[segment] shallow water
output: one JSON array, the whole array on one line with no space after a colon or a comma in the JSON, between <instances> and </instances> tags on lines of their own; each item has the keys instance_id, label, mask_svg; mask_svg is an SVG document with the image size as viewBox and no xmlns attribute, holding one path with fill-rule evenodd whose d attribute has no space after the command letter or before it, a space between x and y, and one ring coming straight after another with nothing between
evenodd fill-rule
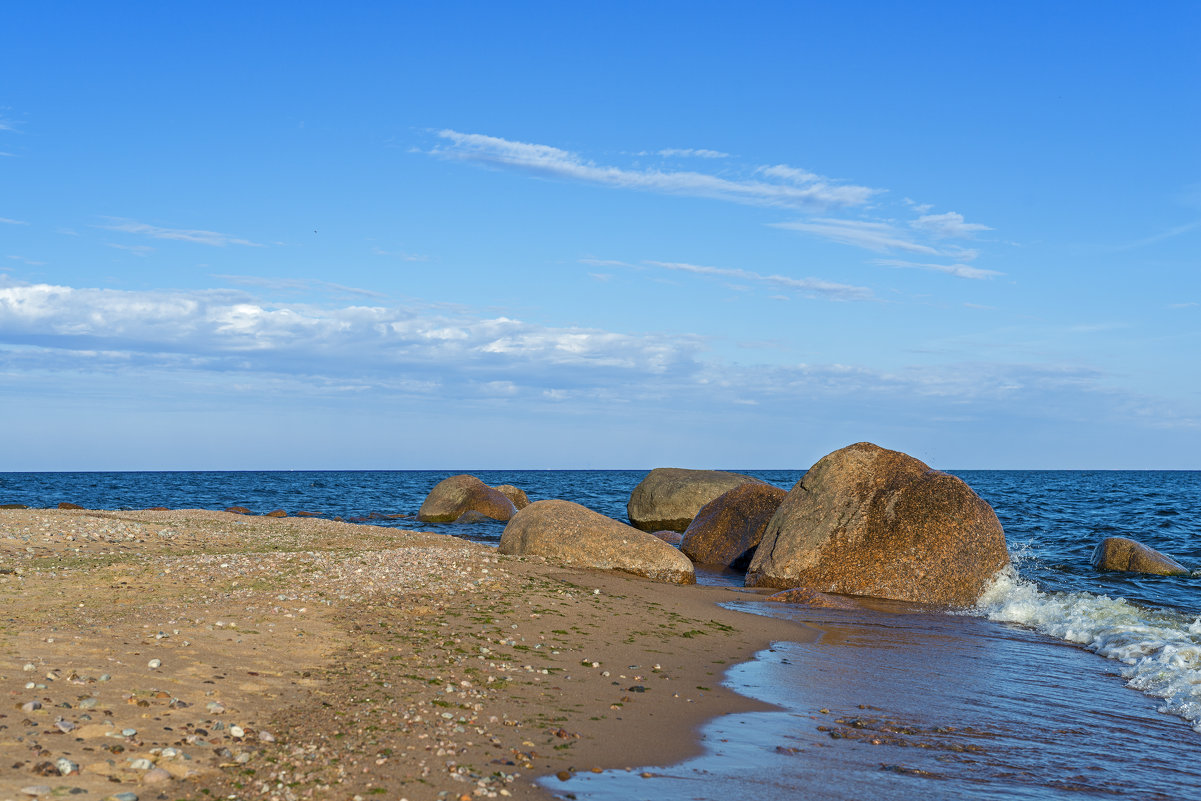
<instances>
[{"instance_id":1,"label":"shallow water","mask_svg":"<svg viewBox=\"0 0 1201 801\"><path fill-rule=\"evenodd\" d=\"M766 604L739 604L740 608L791 618L822 633L814 643L780 643L727 673L727 683L744 693L781 707L781 711L734 715L712 721L702 729L706 754L682 764L578 775L565 783L551 777L542 783L556 795L592 800L777 798L868 799L1082 798L1161 799L1195 797L1201 782L1201 737L1156 710L1155 701L1126 689L1112 662L1028 630L975 617L940 614L798 609Z\"/></svg>"}]
</instances>

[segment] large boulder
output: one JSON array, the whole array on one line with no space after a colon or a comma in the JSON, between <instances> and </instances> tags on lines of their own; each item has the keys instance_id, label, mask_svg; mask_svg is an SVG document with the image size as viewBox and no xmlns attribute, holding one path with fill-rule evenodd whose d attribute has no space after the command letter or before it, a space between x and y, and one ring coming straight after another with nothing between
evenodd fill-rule
<instances>
[{"instance_id":1,"label":"large boulder","mask_svg":"<svg viewBox=\"0 0 1201 801\"><path fill-rule=\"evenodd\" d=\"M423 522L453 522L467 512L476 512L488 518L503 521L509 521L516 511L513 503L503 494L485 484L475 476L463 474L450 477L440 482L431 490L418 511L417 520Z\"/></svg>"},{"instance_id":2,"label":"large boulder","mask_svg":"<svg viewBox=\"0 0 1201 801\"><path fill-rule=\"evenodd\" d=\"M559 563L580 567L617 570L668 583L695 584L695 573L691 562L675 548L651 534L640 531L575 503L561 500L544 500L535 502L516 513L503 532L499 545L499 553L543 556Z\"/></svg>"},{"instance_id":3,"label":"large boulder","mask_svg":"<svg viewBox=\"0 0 1201 801\"><path fill-rule=\"evenodd\" d=\"M679 549L695 563L724 566L736 570L746 570L769 522L788 493L783 489L763 483L749 482L729 490L703 506L683 534Z\"/></svg>"},{"instance_id":4,"label":"large boulder","mask_svg":"<svg viewBox=\"0 0 1201 801\"><path fill-rule=\"evenodd\" d=\"M825 456L793 487L769 523L748 571L746 586L790 588L801 586L820 591L959 606L974 604L991 578L1009 562L1002 528L992 508L958 478L933 470L912 456L860 442Z\"/></svg>"},{"instance_id":5,"label":"large boulder","mask_svg":"<svg viewBox=\"0 0 1201 801\"><path fill-rule=\"evenodd\" d=\"M1188 569L1167 555L1134 540L1122 537L1108 537L1099 542L1094 551L1091 561L1095 569L1107 571L1117 571L1163 575L1189 575Z\"/></svg>"},{"instance_id":6,"label":"large boulder","mask_svg":"<svg viewBox=\"0 0 1201 801\"><path fill-rule=\"evenodd\" d=\"M752 477L729 472L675 468L655 468L635 487L627 504L628 517L633 526L644 531L670 530L683 532L703 506L727 491L748 482L764 483Z\"/></svg>"},{"instance_id":7,"label":"large boulder","mask_svg":"<svg viewBox=\"0 0 1201 801\"><path fill-rule=\"evenodd\" d=\"M521 489L513 485L507 484L502 484L495 487L496 490L507 497L514 505L518 511L529 505L530 501L526 493Z\"/></svg>"}]
</instances>

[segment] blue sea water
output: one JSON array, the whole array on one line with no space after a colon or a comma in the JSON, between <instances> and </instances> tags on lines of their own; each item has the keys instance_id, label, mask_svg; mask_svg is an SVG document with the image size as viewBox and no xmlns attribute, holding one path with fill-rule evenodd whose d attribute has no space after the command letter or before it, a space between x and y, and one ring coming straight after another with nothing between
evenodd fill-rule
<instances>
[{"instance_id":1,"label":"blue sea water","mask_svg":"<svg viewBox=\"0 0 1201 801\"><path fill-rule=\"evenodd\" d=\"M783 711L713 721L702 734L708 749L702 760L653 772L652 781L622 771L581 778L560 789L583 798L726 798L733 793L785 798L820 775L824 798L906 797L912 792L934 798L1057 797L1181 798L1201 795L1201 654L1201 523L1201 471L954 471L994 507L1005 529L1013 562L973 609L950 613L817 610L779 607L771 611L823 633L813 644L783 643L730 673L729 680L741 690L778 704ZM63 501L101 509L247 507L257 514L280 508L409 529L434 530L483 542L497 542L503 523L425 524L394 515L414 515L430 488L455 471L0 473L0 502L50 508ZM623 521L628 495L646 471L470 471L489 484L514 483L533 499L569 499ZM1196 573L1172 577L1098 573L1090 565L1091 550L1103 536L1129 536L1171 555ZM824 704L847 731L907 730L900 745L884 735L879 746L850 735L831 742L816 704ZM805 472L738 470L788 490ZM830 764L839 764L844 781L831 779Z\"/></svg>"}]
</instances>

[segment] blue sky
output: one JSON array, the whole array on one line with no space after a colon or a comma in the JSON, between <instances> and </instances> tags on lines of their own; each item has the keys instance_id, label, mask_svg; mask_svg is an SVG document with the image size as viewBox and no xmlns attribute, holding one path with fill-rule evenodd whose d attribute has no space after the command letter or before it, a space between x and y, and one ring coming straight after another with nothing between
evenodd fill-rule
<instances>
[{"instance_id":1,"label":"blue sky","mask_svg":"<svg viewBox=\"0 0 1201 801\"><path fill-rule=\"evenodd\" d=\"M1201 468L1201 4L880 3L430 4L43 3L9 7L0 35L0 413L5 423L0 470L143 469L803 467L847 443L868 439L946 468Z\"/></svg>"}]
</instances>

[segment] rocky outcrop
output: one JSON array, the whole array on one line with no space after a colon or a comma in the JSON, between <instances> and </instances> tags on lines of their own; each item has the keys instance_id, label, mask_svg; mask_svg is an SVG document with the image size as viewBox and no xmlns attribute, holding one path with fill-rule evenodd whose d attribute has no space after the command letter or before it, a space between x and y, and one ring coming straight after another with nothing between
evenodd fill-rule
<instances>
[{"instance_id":1,"label":"rocky outcrop","mask_svg":"<svg viewBox=\"0 0 1201 801\"><path fill-rule=\"evenodd\" d=\"M503 484L494 488L510 500L518 511L528 506L530 502L526 493L515 485Z\"/></svg>"},{"instance_id":2,"label":"rocky outcrop","mask_svg":"<svg viewBox=\"0 0 1201 801\"><path fill-rule=\"evenodd\" d=\"M681 532L665 530L650 532L652 535L677 548L681 544L683 536Z\"/></svg>"},{"instance_id":3,"label":"rocky outcrop","mask_svg":"<svg viewBox=\"0 0 1201 801\"><path fill-rule=\"evenodd\" d=\"M283 518L288 516L287 512L283 509L276 509L269 512L264 515L265 517L276 518Z\"/></svg>"},{"instance_id":4,"label":"rocky outcrop","mask_svg":"<svg viewBox=\"0 0 1201 801\"><path fill-rule=\"evenodd\" d=\"M470 510L492 519L502 521L509 521L516 512L515 506L504 494L486 485L475 476L463 474L450 477L440 482L431 490L418 511L417 519L422 522L453 522Z\"/></svg>"},{"instance_id":5,"label":"rocky outcrop","mask_svg":"<svg viewBox=\"0 0 1201 801\"><path fill-rule=\"evenodd\" d=\"M683 534L679 549L695 563L720 566L738 570L746 570L769 522L787 494L784 489L758 482L749 482L729 490L703 506Z\"/></svg>"},{"instance_id":6,"label":"rocky outcrop","mask_svg":"<svg viewBox=\"0 0 1201 801\"><path fill-rule=\"evenodd\" d=\"M1094 551L1091 562L1096 569L1106 571L1118 571L1162 575L1189 575L1188 569L1170 557L1152 548L1134 540L1122 537L1108 537L1099 542Z\"/></svg>"},{"instance_id":7,"label":"rocky outcrop","mask_svg":"<svg viewBox=\"0 0 1201 801\"><path fill-rule=\"evenodd\" d=\"M251 513L251 509L241 506L232 506L225 509L224 511L230 513L246 515Z\"/></svg>"},{"instance_id":8,"label":"rocky outcrop","mask_svg":"<svg viewBox=\"0 0 1201 801\"><path fill-rule=\"evenodd\" d=\"M80 505L68 502L60 502L57 506L58 509L63 510L82 510L86 507Z\"/></svg>"},{"instance_id":9,"label":"rocky outcrop","mask_svg":"<svg viewBox=\"0 0 1201 801\"><path fill-rule=\"evenodd\" d=\"M623 571L657 581L681 584L695 583L695 573L691 562L676 549L651 534L640 531L575 503L559 500L536 501L517 513L505 528L500 541L499 552L505 554L542 556L562 564L580 567Z\"/></svg>"},{"instance_id":10,"label":"rocky outcrop","mask_svg":"<svg viewBox=\"0 0 1201 801\"><path fill-rule=\"evenodd\" d=\"M859 443L831 453L819 461L789 493L769 523L748 571L747 586L788 588L802 586L820 591L949 605L970 605L978 599L988 581L1009 562L1003 531L992 508L958 478L932 469L913 457L868 443Z\"/></svg>"},{"instance_id":11,"label":"rocky outcrop","mask_svg":"<svg viewBox=\"0 0 1201 801\"><path fill-rule=\"evenodd\" d=\"M0 509L14 510L23 509L28 509L29 507L27 505L18 503L6 503L4 504L0 504Z\"/></svg>"},{"instance_id":12,"label":"rocky outcrop","mask_svg":"<svg viewBox=\"0 0 1201 801\"><path fill-rule=\"evenodd\" d=\"M703 506L727 491L748 482L762 483L758 479L730 472L673 468L655 468L634 489L627 504L628 519L633 526L644 531L669 530L684 531Z\"/></svg>"}]
</instances>

